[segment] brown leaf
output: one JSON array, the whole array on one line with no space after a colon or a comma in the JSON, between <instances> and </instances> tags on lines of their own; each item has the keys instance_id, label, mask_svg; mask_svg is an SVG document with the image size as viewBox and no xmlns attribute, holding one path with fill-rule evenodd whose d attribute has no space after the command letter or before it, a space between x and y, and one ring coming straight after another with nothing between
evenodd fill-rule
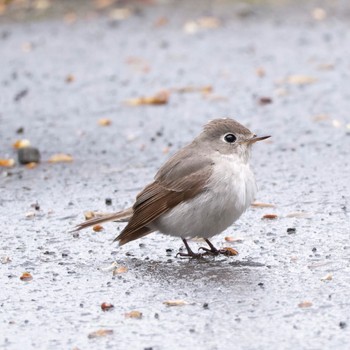
<instances>
[{"instance_id":1,"label":"brown leaf","mask_svg":"<svg viewBox=\"0 0 350 350\"><path fill-rule=\"evenodd\" d=\"M62 154L56 154L50 157L50 159L48 160L50 163L67 162L71 162L73 161L73 157L71 155L60 153Z\"/></svg>"},{"instance_id":2,"label":"brown leaf","mask_svg":"<svg viewBox=\"0 0 350 350\"><path fill-rule=\"evenodd\" d=\"M308 301L304 301L298 304L299 309L300 308L308 308L312 306L313 305L312 302Z\"/></svg>"},{"instance_id":3,"label":"brown leaf","mask_svg":"<svg viewBox=\"0 0 350 350\"><path fill-rule=\"evenodd\" d=\"M34 278L32 276L29 272L25 272L21 275L20 280L25 281L30 281Z\"/></svg>"},{"instance_id":4,"label":"brown leaf","mask_svg":"<svg viewBox=\"0 0 350 350\"><path fill-rule=\"evenodd\" d=\"M278 217L277 214L266 214L261 218L263 219L267 219L272 220L277 218Z\"/></svg>"},{"instance_id":5,"label":"brown leaf","mask_svg":"<svg viewBox=\"0 0 350 350\"><path fill-rule=\"evenodd\" d=\"M137 310L133 311L132 311L124 314L124 315L126 318L141 319L142 317L142 313L139 311L135 311Z\"/></svg>"},{"instance_id":6,"label":"brown leaf","mask_svg":"<svg viewBox=\"0 0 350 350\"><path fill-rule=\"evenodd\" d=\"M162 303L168 306L181 306L189 304L185 301L183 300L167 300L169 301L165 301Z\"/></svg>"},{"instance_id":7,"label":"brown leaf","mask_svg":"<svg viewBox=\"0 0 350 350\"><path fill-rule=\"evenodd\" d=\"M12 144L13 148L17 149L24 148L30 146L30 141L26 139L21 139L23 140L17 140Z\"/></svg>"},{"instance_id":8,"label":"brown leaf","mask_svg":"<svg viewBox=\"0 0 350 350\"><path fill-rule=\"evenodd\" d=\"M101 329L96 331L95 331L88 334L88 338L91 339L102 337L113 334L114 331L110 329Z\"/></svg>"},{"instance_id":9,"label":"brown leaf","mask_svg":"<svg viewBox=\"0 0 350 350\"><path fill-rule=\"evenodd\" d=\"M252 203L251 206L257 208L271 208L276 207L274 206L276 205L267 203L259 202L256 201Z\"/></svg>"},{"instance_id":10,"label":"brown leaf","mask_svg":"<svg viewBox=\"0 0 350 350\"><path fill-rule=\"evenodd\" d=\"M104 229L103 226L102 226L98 224L96 225L94 225L92 229L93 229L94 232L100 232Z\"/></svg>"},{"instance_id":11,"label":"brown leaf","mask_svg":"<svg viewBox=\"0 0 350 350\"><path fill-rule=\"evenodd\" d=\"M158 105L167 104L169 100L170 95L168 91L162 91L153 96L133 98L126 100L126 103L132 106L147 105Z\"/></svg>"},{"instance_id":12,"label":"brown leaf","mask_svg":"<svg viewBox=\"0 0 350 350\"><path fill-rule=\"evenodd\" d=\"M112 122L110 119L106 118L101 118L100 120L99 118L98 124L101 126L110 126Z\"/></svg>"},{"instance_id":13,"label":"brown leaf","mask_svg":"<svg viewBox=\"0 0 350 350\"><path fill-rule=\"evenodd\" d=\"M102 312L103 311L109 311L113 309L114 307L114 305L110 303L104 302L101 305Z\"/></svg>"},{"instance_id":14,"label":"brown leaf","mask_svg":"<svg viewBox=\"0 0 350 350\"><path fill-rule=\"evenodd\" d=\"M0 166L3 167L10 167L14 166L15 162L14 159L0 159Z\"/></svg>"}]
</instances>

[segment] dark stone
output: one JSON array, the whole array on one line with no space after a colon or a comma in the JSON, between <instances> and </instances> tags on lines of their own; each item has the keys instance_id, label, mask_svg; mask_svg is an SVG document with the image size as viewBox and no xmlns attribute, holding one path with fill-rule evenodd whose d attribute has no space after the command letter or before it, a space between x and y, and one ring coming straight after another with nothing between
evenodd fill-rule
<instances>
[{"instance_id":1,"label":"dark stone","mask_svg":"<svg viewBox=\"0 0 350 350\"><path fill-rule=\"evenodd\" d=\"M296 232L296 228L287 228L287 233L290 234L295 234Z\"/></svg>"},{"instance_id":2,"label":"dark stone","mask_svg":"<svg viewBox=\"0 0 350 350\"><path fill-rule=\"evenodd\" d=\"M18 160L20 164L26 164L34 162L36 163L40 162L40 153L38 149L33 147L24 147L26 148L22 148L18 149Z\"/></svg>"},{"instance_id":3,"label":"dark stone","mask_svg":"<svg viewBox=\"0 0 350 350\"><path fill-rule=\"evenodd\" d=\"M339 327L342 329L346 328L347 326L346 322L341 321L340 323L339 321Z\"/></svg>"},{"instance_id":4,"label":"dark stone","mask_svg":"<svg viewBox=\"0 0 350 350\"><path fill-rule=\"evenodd\" d=\"M105 204L108 205L112 205L112 199L110 198L106 198L105 200Z\"/></svg>"}]
</instances>

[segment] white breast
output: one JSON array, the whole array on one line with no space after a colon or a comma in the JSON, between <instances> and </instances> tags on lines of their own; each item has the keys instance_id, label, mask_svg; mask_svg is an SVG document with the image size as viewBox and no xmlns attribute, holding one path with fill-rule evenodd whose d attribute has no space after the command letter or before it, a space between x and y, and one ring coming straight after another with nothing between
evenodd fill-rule
<instances>
[{"instance_id":1,"label":"white breast","mask_svg":"<svg viewBox=\"0 0 350 350\"><path fill-rule=\"evenodd\" d=\"M220 155L216 160L212 175L208 184L208 190L195 197L195 198L178 205L175 208L163 215L155 221L152 227L162 233L185 238L194 237L199 237L208 238L220 233L235 222L250 205L254 199L256 192L255 178L248 163L238 162L230 156L224 156Z\"/></svg>"}]
</instances>

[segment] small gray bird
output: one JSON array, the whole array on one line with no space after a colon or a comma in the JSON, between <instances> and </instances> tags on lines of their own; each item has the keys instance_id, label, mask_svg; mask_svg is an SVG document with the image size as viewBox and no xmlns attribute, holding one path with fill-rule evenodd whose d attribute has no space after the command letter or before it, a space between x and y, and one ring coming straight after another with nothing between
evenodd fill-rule
<instances>
[{"instance_id":1,"label":"small gray bird","mask_svg":"<svg viewBox=\"0 0 350 350\"><path fill-rule=\"evenodd\" d=\"M179 253L180 256L191 257L199 257L203 254L193 252L187 242L188 238L199 237L204 238L210 248L201 248L208 254L227 254L227 249L220 250L215 248L209 239L223 231L235 222L250 205L254 199L257 189L254 175L249 164L252 145L256 142L269 138L270 136L258 137L234 119L214 119L205 125L202 132L189 144L181 149L168 160L158 171L153 181L139 193L133 206L125 210L89 220L77 225L76 230L109 221L128 221L127 225L114 241L118 241L122 245L156 231L169 235L181 237L188 253Z\"/></svg>"}]
</instances>

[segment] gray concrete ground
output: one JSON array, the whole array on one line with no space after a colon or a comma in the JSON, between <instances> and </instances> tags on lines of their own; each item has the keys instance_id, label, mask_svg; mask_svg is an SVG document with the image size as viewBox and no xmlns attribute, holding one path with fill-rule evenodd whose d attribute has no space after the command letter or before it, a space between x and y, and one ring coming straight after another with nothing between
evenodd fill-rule
<instances>
[{"instance_id":1,"label":"gray concrete ground","mask_svg":"<svg viewBox=\"0 0 350 350\"><path fill-rule=\"evenodd\" d=\"M119 3L115 6L133 9L129 18L115 20L129 14L122 11L111 13L112 9L80 12L69 2L64 11L37 19L2 16L0 26L0 158L17 158L11 145L17 139L28 139L42 152L42 162L37 168L29 169L20 165L0 169L0 234L1 240L0 349L232 349L348 349L350 336L350 252L349 233L350 128L349 31L350 8L347 2L297 3L290 5L238 4L234 2ZM114 211L131 204L136 194L152 177L159 166L177 149L193 138L208 119L225 116L234 117L258 133L272 134L271 142L257 145L254 150L253 163L259 186L257 201L274 204L275 208L252 208L232 227L213 240L216 246L232 246L241 253L236 257L190 261L174 258L181 245L181 240L154 234L119 248L110 242L122 228L123 224L107 224L101 232L86 230L75 236L68 231L82 220L85 210ZM153 94L164 89L212 85L212 94L172 92L168 104L157 106L127 106L124 99ZM72 154L74 162L51 164L46 161L56 153ZM100 329L113 330L113 334L90 339L89 334ZM183 300L187 305L170 307L162 303L168 300ZM128 318L124 314L134 310L142 312L142 319ZM103 127L98 125L99 118L110 118L113 124ZM33 278L30 282L19 280L23 272L29 272ZM102 302L112 303L115 309L102 312ZM262 215L271 213L279 216L274 220L262 220ZM119 269L115 275L106 268L114 262ZM272 98L272 103L261 105L260 97ZM224 242L227 236L241 239L234 243ZM220 20L198 20L211 15ZM112 206L105 205L105 198L112 198ZM25 128L23 135L15 132L21 127Z\"/></svg>"}]
</instances>

